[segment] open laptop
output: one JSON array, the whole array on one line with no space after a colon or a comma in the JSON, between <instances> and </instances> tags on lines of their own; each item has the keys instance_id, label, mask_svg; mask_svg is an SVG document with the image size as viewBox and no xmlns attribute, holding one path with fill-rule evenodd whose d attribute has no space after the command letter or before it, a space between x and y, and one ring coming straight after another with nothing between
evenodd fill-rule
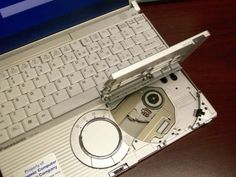
<instances>
[{"instance_id":1,"label":"open laptop","mask_svg":"<svg viewBox=\"0 0 236 177\"><path fill-rule=\"evenodd\" d=\"M216 112L209 102L181 68L180 63L211 35L205 31L173 46L170 48L141 11L136 1L118 0L109 1L105 0L72 1L54 0L26 0L24 1L5 1L0 4L0 97L0 168L4 177L31 177L42 176L73 177L77 176L88 177L114 177L121 174L145 158L158 151L216 117Z\"/></svg>"}]
</instances>

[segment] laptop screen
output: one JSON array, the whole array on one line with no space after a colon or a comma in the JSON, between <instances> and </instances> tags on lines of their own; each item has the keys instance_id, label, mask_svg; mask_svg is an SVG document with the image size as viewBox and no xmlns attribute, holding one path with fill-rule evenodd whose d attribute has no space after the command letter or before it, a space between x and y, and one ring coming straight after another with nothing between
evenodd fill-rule
<instances>
[{"instance_id":1,"label":"laptop screen","mask_svg":"<svg viewBox=\"0 0 236 177\"><path fill-rule=\"evenodd\" d=\"M0 55L11 50L47 36L88 20L112 11L128 5L128 0L1 0L0 3Z\"/></svg>"}]
</instances>

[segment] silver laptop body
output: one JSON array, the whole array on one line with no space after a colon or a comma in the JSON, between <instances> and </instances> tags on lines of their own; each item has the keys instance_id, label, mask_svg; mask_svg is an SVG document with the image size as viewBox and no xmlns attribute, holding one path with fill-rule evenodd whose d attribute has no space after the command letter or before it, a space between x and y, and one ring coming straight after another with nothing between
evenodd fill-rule
<instances>
[{"instance_id":1,"label":"silver laptop body","mask_svg":"<svg viewBox=\"0 0 236 177\"><path fill-rule=\"evenodd\" d=\"M144 159L155 153L201 126L211 121L217 114L206 98L194 84L183 70L180 64L187 57L210 36L209 32L205 31L173 46L169 47L155 29L156 36L161 44L159 51L155 47L156 53L147 54L148 48L146 51L141 43L144 52L137 55L141 58L145 52L146 58L132 63L129 58L130 65L118 68L116 72L111 72L105 83L96 85L99 95L84 103L85 98L77 95L74 105L82 104L78 106L62 104L47 110L54 116L49 122L41 124L27 131L27 124L22 120L16 123L22 123L25 132L12 138L9 126L0 131L9 134L9 139L0 144L0 168L4 177L34 177L39 176L48 177L52 176L61 177L113 177L118 176ZM86 36L124 22L128 24L128 20L142 16L149 23L148 19L142 14L136 1L132 1L126 6L109 13L70 28L1 55L0 72L11 66L25 62L29 62L32 58L37 57L46 52L67 44L72 45L73 41L82 39ZM135 53L128 49L134 58ZM1 115L6 110L2 108ZM4 138L2 132L0 140ZM9 114L13 123L12 117L12 113ZM147 47L151 44L145 43ZM66 109L70 110L65 113Z\"/></svg>"}]
</instances>

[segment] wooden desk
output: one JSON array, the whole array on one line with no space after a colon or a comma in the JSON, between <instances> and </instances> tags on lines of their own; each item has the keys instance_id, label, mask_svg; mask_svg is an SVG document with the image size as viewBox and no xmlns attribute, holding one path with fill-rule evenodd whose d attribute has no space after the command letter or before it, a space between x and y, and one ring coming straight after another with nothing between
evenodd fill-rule
<instances>
[{"instance_id":1,"label":"wooden desk","mask_svg":"<svg viewBox=\"0 0 236 177\"><path fill-rule=\"evenodd\" d=\"M236 87L236 1L224 0L225 1L213 0L204 1L198 0L186 0L165 4L153 3L142 5L142 10L158 30L170 46L207 29L212 35L192 56L183 63L184 68L192 79L207 97L218 112L218 117L212 122L164 149L160 152L145 160L121 176L124 177L236 177Z\"/></svg>"}]
</instances>

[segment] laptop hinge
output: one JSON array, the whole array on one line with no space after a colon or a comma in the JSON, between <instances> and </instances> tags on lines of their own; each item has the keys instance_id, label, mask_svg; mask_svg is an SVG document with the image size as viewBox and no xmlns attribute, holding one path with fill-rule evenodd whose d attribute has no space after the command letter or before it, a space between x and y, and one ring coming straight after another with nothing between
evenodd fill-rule
<instances>
[{"instance_id":1,"label":"laptop hinge","mask_svg":"<svg viewBox=\"0 0 236 177\"><path fill-rule=\"evenodd\" d=\"M134 1L131 1L131 3L133 7L135 10L135 11L140 12L141 10L141 9L138 4L136 0L132 0Z\"/></svg>"},{"instance_id":2,"label":"laptop hinge","mask_svg":"<svg viewBox=\"0 0 236 177\"><path fill-rule=\"evenodd\" d=\"M173 62L175 63L170 63L160 69L159 67L155 68L151 68L150 70L144 72L137 76L135 76L124 81L114 86L112 82L107 81L104 88L102 91L102 98L103 100L108 106L130 94L148 85L149 85L158 80L169 75L169 74L174 73L182 69L182 68L178 62Z\"/></svg>"}]
</instances>

